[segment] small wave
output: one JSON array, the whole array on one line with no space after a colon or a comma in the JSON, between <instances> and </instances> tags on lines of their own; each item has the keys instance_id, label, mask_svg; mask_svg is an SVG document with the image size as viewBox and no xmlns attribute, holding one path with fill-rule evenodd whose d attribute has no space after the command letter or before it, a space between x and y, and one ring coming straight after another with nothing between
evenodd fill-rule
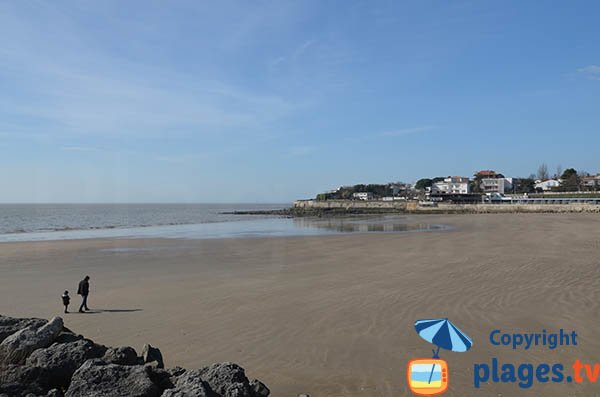
<instances>
[{"instance_id":1,"label":"small wave","mask_svg":"<svg viewBox=\"0 0 600 397\"><path fill-rule=\"evenodd\" d=\"M193 225L200 224L206 224L232 222L234 220L227 220L210 220L203 222L169 222L150 224L113 225L81 226L44 227L28 229L18 228L5 231L0 231L0 235L20 234L27 233L40 233L63 232L77 231L94 230L103 230L124 229L143 228L169 226Z\"/></svg>"},{"instance_id":2,"label":"small wave","mask_svg":"<svg viewBox=\"0 0 600 397\"><path fill-rule=\"evenodd\" d=\"M17 229L10 230L3 233L1 234L14 234L27 233L30 231L21 228L17 228Z\"/></svg>"}]
</instances>

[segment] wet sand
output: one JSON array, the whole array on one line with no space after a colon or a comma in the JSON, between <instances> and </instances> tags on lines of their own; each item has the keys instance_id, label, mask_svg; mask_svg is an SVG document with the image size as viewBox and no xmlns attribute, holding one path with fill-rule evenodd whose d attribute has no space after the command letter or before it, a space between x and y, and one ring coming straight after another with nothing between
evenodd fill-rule
<instances>
[{"instance_id":1,"label":"wet sand","mask_svg":"<svg viewBox=\"0 0 600 397\"><path fill-rule=\"evenodd\" d=\"M475 346L467 353L442 352L450 367L450 396L596 396L600 389L594 384L536 384L526 391L513 384L489 383L476 390L473 386L473 365L496 357L503 363L563 363L568 367L575 359L600 363L600 214L485 214L445 216L419 216L417 220L454 226L453 230L413 233L211 240L133 239L91 240L0 244L0 313L12 316L63 317L68 327L106 345L130 345L139 350L145 342L160 347L168 366L200 367L216 361L234 361L245 367L249 376L263 380L276 396L295 396L301 392L317 396L407 396L406 365L410 359L431 356L431 346L414 333L413 322L420 318L448 317L472 337ZM530 332L576 330L580 346L549 350L540 346L525 352L490 345L488 335L496 327L508 332ZM61 314L60 294L67 288L73 296L72 311L76 311L80 298L75 294L78 281L88 273L91 277L90 314Z\"/></svg>"}]
</instances>

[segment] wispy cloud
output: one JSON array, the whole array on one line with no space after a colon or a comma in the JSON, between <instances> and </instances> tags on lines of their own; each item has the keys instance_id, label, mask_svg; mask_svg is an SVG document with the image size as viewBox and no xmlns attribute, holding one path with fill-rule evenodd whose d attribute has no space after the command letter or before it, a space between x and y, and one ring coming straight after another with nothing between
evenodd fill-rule
<instances>
[{"instance_id":1,"label":"wispy cloud","mask_svg":"<svg viewBox=\"0 0 600 397\"><path fill-rule=\"evenodd\" d=\"M296 100L267 90L247 87L217 71L196 67L193 73L156 60L146 53L147 48L133 47L130 56L99 48L97 39L84 26L85 14L46 7L30 10L30 15L17 7L0 6L0 32L4 37L17 36L18 40L4 41L0 49L0 77L13 82L17 90L4 89L0 96L0 128L7 123L19 124L23 120L36 120L30 126L22 127L24 135L40 132L39 125L45 125L44 134L124 135L145 136L155 134L173 134L184 131L196 134L215 134L227 131L233 134L248 134L255 130L263 130L296 110ZM35 23L36 19L53 20L53 24L41 26ZM143 30L129 32L143 37L153 33ZM264 21L260 19L247 28L257 30ZM138 50L153 61L149 62L142 61L145 57L135 56Z\"/></svg>"},{"instance_id":2,"label":"wispy cloud","mask_svg":"<svg viewBox=\"0 0 600 397\"><path fill-rule=\"evenodd\" d=\"M295 48L285 55L279 56L269 61L268 63L270 67L275 68L281 66L285 64L292 64L297 61L315 44L316 40L307 40L295 47Z\"/></svg>"},{"instance_id":3,"label":"wispy cloud","mask_svg":"<svg viewBox=\"0 0 600 397\"><path fill-rule=\"evenodd\" d=\"M159 155L155 157L156 160L162 162L178 165L189 164L193 164L206 159L208 155L204 154L183 154L181 155Z\"/></svg>"},{"instance_id":4,"label":"wispy cloud","mask_svg":"<svg viewBox=\"0 0 600 397\"><path fill-rule=\"evenodd\" d=\"M103 151L103 149L87 146L64 146L60 149L64 151L77 152L94 152Z\"/></svg>"},{"instance_id":5,"label":"wispy cloud","mask_svg":"<svg viewBox=\"0 0 600 397\"><path fill-rule=\"evenodd\" d=\"M577 70L580 74L584 76L585 78L593 80L600 80L600 66L596 65L591 65L584 67Z\"/></svg>"},{"instance_id":6,"label":"wispy cloud","mask_svg":"<svg viewBox=\"0 0 600 397\"><path fill-rule=\"evenodd\" d=\"M293 58L297 58L299 57L307 51L309 47L310 47L316 42L313 40L308 40L303 43L293 52L292 57Z\"/></svg>"},{"instance_id":7,"label":"wispy cloud","mask_svg":"<svg viewBox=\"0 0 600 397\"><path fill-rule=\"evenodd\" d=\"M381 136L386 136L391 137L398 136L402 136L427 132L433 130L437 128L436 126L422 126L416 127L406 128L388 131L378 134Z\"/></svg>"}]
</instances>

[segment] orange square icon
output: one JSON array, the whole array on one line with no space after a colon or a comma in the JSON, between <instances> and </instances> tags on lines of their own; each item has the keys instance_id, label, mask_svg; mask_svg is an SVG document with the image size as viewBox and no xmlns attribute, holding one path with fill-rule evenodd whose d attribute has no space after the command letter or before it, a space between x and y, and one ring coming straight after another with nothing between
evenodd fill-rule
<instances>
[{"instance_id":1,"label":"orange square icon","mask_svg":"<svg viewBox=\"0 0 600 397\"><path fill-rule=\"evenodd\" d=\"M443 394L448 388L448 366L446 360L436 359L415 359L408 362L407 373L407 379L410 390L416 395L429 396Z\"/></svg>"}]
</instances>

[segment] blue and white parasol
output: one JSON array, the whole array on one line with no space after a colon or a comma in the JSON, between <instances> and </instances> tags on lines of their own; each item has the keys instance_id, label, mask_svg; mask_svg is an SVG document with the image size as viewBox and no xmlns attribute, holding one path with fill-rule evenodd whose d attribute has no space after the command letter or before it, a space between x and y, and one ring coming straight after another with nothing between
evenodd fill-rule
<instances>
[{"instance_id":1,"label":"blue and white parasol","mask_svg":"<svg viewBox=\"0 0 600 397\"><path fill-rule=\"evenodd\" d=\"M470 349L473 343L470 338L447 319L427 319L416 321L415 328L418 334L425 340L437 346L438 347L437 351L434 351L434 358L438 358L440 348L456 352L465 352Z\"/></svg>"}]
</instances>

